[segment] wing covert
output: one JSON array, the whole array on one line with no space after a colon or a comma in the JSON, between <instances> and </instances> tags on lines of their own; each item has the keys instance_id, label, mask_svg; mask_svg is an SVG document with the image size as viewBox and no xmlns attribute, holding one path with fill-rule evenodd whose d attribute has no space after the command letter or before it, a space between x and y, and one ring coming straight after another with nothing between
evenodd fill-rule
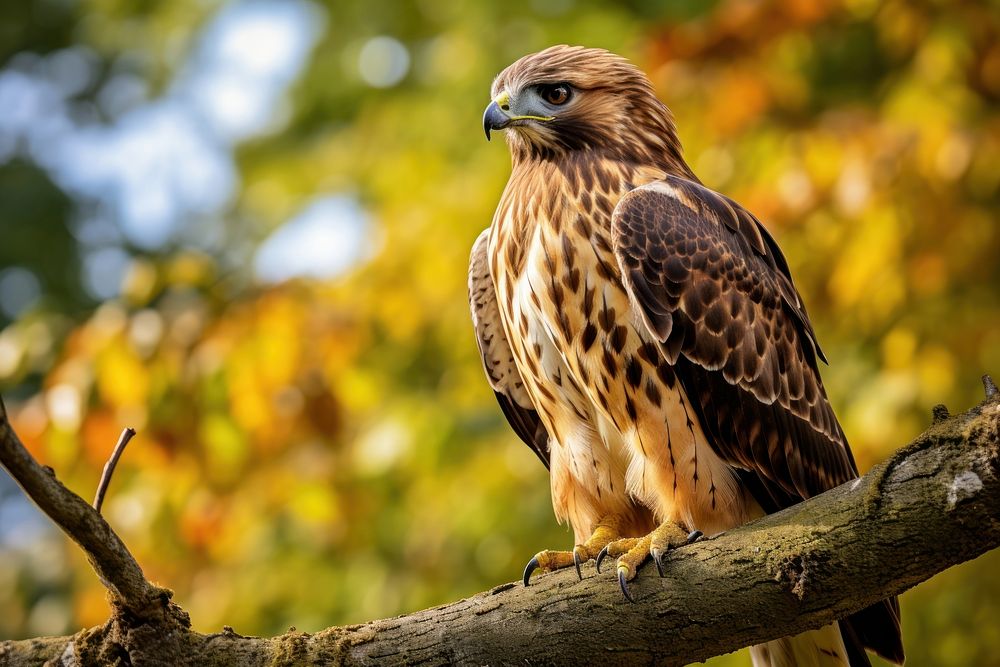
<instances>
[{"instance_id":1,"label":"wing covert","mask_svg":"<svg viewBox=\"0 0 1000 667\"><path fill-rule=\"evenodd\" d=\"M694 182L671 176L628 193L615 208L612 224L613 244L625 285L645 325L660 342L663 355L674 367L715 451L733 465L757 474L757 499L770 512L854 478L857 470L843 433L827 399L819 376L817 359L824 359L780 249L757 219L733 201Z\"/></svg>"}]
</instances>

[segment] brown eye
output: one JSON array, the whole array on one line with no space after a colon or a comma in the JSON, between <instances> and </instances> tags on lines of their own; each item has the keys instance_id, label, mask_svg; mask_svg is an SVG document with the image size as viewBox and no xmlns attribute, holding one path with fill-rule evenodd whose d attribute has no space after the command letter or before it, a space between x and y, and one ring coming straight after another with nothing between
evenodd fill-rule
<instances>
[{"instance_id":1,"label":"brown eye","mask_svg":"<svg viewBox=\"0 0 1000 667\"><path fill-rule=\"evenodd\" d=\"M569 86L565 84L555 84L551 85L542 86L540 92L544 100L550 104L558 106L564 104L569 100L571 95Z\"/></svg>"}]
</instances>

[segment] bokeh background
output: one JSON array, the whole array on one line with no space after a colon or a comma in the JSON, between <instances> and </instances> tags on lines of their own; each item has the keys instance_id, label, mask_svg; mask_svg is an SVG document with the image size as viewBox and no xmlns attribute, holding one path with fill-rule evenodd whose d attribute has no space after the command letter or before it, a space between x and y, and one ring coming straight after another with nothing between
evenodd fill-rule
<instances>
[{"instance_id":1,"label":"bokeh background","mask_svg":"<svg viewBox=\"0 0 1000 667\"><path fill-rule=\"evenodd\" d=\"M103 464L124 425L139 430L113 481L104 514L129 544L150 578L174 589L198 630L267 634L361 621L446 602L518 577L526 558L542 547L569 546L572 536L552 518L546 472L506 426L481 373L464 295L468 250L490 217L510 169L503 143L483 141L480 117L493 76L516 57L559 42L602 46L629 56L647 72L677 117L688 160L703 180L745 204L767 223L784 248L831 364L823 376L863 471L925 428L936 403L963 410L981 399L980 373L1000 371L1000 14L997 2L870 0L473 1L151 0L34 0L4 3L0 13L0 386L22 440L75 491L90 499ZM66 633L101 623L109 614L103 590L76 549L0 473L0 638ZM911 665L989 665L1000 661L1000 552L940 575L901 597ZM712 662L746 665L745 655Z\"/></svg>"}]
</instances>

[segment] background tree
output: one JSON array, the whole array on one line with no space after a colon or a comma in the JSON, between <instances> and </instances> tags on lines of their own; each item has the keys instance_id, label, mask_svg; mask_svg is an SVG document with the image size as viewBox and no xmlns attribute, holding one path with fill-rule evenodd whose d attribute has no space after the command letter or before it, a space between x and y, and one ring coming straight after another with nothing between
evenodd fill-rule
<instances>
[{"instance_id":1,"label":"background tree","mask_svg":"<svg viewBox=\"0 0 1000 667\"><path fill-rule=\"evenodd\" d=\"M0 9L0 383L16 429L37 457L57 468L70 487L88 496L122 425L139 429L103 510L153 580L169 584L198 629L267 634L366 620L452 600L513 578L536 549L572 539L552 519L545 472L505 425L481 376L465 303L465 274L470 243L489 220L509 169L506 152L481 140L480 116L492 77L514 58L557 41L602 46L634 58L675 112L689 161L704 181L753 209L780 240L831 364L823 375L863 472L922 429L933 404L972 405L982 371L1000 369L1000 14L992 3L826 1L610 2L401 3L292 1L119 3L102 0L44 0ZM2 477L0 481L0 638L70 632L108 617L104 593L79 555ZM901 598L907 650L927 664L981 664L1000 649L998 555L994 553L944 574Z\"/></svg>"}]
</instances>

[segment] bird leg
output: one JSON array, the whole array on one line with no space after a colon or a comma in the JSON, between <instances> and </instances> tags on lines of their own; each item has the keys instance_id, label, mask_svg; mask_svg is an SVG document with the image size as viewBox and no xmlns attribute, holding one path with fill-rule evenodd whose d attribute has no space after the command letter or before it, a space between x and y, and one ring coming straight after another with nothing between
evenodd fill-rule
<instances>
[{"instance_id":1,"label":"bird leg","mask_svg":"<svg viewBox=\"0 0 1000 667\"><path fill-rule=\"evenodd\" d=\"M621 535L621 518L615 515L608 515L598 522L590 538L582 544L577 544L572 551L560 551L546 550L538 553L528 562L523 575L523 582L526 587L532 572L537 569L543 572L548 572L574 565L579 578L582 580L581 564L597 557L605 546L611 542L619 539Z\"/></svg>"},{"instance_id":2,"label":"bird leg","mask_svg":"<svg viewBox=\"0 0 1000 667\"><path fill-rule=\"evenodd\" d=\"M664 576L662 561L670 549L692 543L702 536L701 532L696 530L689 533L678 523L666 520L646 536L639 538L626 538L608 542L597 557L596 562L598 573L602 562L608 556L617 557L616 573L621 589L625 597L630 601L634 601L626 583L635 578L639 568L648 558L652 558L661 577Z\"/></svg>"}]
</instances>

